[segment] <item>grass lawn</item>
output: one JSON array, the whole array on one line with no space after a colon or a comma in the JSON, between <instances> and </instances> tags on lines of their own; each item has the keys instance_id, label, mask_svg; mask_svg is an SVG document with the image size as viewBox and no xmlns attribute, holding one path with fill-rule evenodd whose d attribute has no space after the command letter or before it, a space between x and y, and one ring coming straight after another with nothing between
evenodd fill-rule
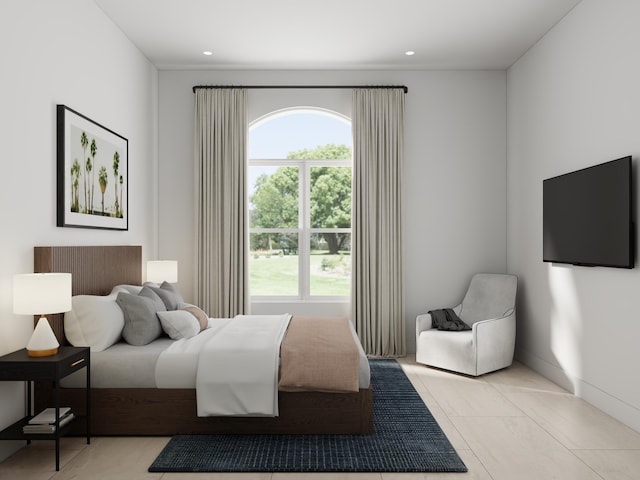
<instances>
[{"instance_id":1,"label":"grass lawn","mask_svg":"<svg viewBox=\"0 0 640 480\"><path fill-rule=\"evenodd\" d=\"M298 255L273 256L269 257L261 256L257 259L250 253L250 263L251 295L267 295L298 296ZM348 296L350 292L350 277L337 270L329 270L323 271L321 267L323 260L337 263L340 255L316 254L311 256L311 295L337 295ZM350 262L350 258L347 254L344 258L346 262Z\"/></svg>"}]
</instances>

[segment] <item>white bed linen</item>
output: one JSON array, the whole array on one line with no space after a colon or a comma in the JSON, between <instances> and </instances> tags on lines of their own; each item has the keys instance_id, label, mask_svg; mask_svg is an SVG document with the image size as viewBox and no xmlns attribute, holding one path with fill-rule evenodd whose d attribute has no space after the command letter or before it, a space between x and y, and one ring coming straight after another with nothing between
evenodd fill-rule
<instances>
[{"instance_id":1,"label":"white bed linen","mask_svg":"<svg viewBox=\"0 0 640 480\"><path fill-rule=\"evenodd\" d=\"M210 327L194 337L175 341L167 337L163 337L146 346L134 346L121 342L101 352L91 352L91 383L93 388L177 388L194 389L196 385L196 376L199 352L203 344L231 320L227 318L209 320ZM360 370L359 374L360 388L365 390L370 384L370 376L369 363L356 334L351 325L353 336L360 353ZM61 380L62 387L73 388L85 388L85 370L79 370Z\"/></svg>"},{"instance_id":2,"label":"white bed linen","mask_svg":"<svg viewBox=\"0 0 640 480\"><path fill-rule=\"evenodd\" d=\"M141 346L130 345L125 342L119 342L100 352L91 352L91 388L157 388L154 377L158 361L164 351L171 346L174 341L167 337L162 337L147 345ZM84 388L86 384L86 374L85 369L80 369L61 380L61 386L68 388Z\"/></svg>"},{"instance_id":3,"label":"white bed linen","mask_svg":"<svg viewBox=\"0 0 640 480\"><path fill-rule=\"evenodd\" d=\"M278 416L278 392L277 388L280 345L286 331L291 315L283 315L238 315L223 327L205 343L199 357L196 378L196 388L198 416L224 415L263 416Z\"/></svg>"},{"instance_id":4,"label":"white bed linen","mask_svg":"<svg viewBox=\"0 0 640 480\"><path fill-rule=\"evenodd\" d=\"M193 389L196 385L196 376L199 356L204 344L206 343L231 321L233 320L229 318L209 318L209 327L195 336L190 338L185 338L175 341L159 356L155 370L155 382L158 388L186 388Z\"/></svg>"}]
</instances>

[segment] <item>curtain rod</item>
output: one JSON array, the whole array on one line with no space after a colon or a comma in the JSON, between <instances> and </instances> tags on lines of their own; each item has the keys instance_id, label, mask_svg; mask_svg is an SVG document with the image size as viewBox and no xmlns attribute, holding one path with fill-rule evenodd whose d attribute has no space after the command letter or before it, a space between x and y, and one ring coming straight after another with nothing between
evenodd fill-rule
<instances>
[{"instance_id":1,"label":"curtain rod","mask_svg":"<svg viewBox=\"0 0 640 480\"><path fill-rule=\"evenodd\" d=\"M408 92L408 87L403 85L240 85L236 86L232 85L199 85L192 88L194 94L197 89L213 89L232 88L255 89L344 89L367 88L394 89L402 89L406 95Z\"/></svg>"}]
</instances>

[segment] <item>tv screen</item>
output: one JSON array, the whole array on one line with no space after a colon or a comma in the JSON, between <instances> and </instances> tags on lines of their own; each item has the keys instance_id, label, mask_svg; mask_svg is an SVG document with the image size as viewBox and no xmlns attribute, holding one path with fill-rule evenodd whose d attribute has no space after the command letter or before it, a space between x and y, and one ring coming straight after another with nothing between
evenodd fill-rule
<instances>
[{"instance_id":1,"label":"tv screen","mask_svg":"<svg viewBox=\"0 0 640 480\"><path fill-rule=\"evenodd\" d=\"M589 266L602 266L624 268L634 268L634 249L632 211L632 177L631 156L615 160L544 180L543 185L543 261Z\"/></svg>"}]
</instances>

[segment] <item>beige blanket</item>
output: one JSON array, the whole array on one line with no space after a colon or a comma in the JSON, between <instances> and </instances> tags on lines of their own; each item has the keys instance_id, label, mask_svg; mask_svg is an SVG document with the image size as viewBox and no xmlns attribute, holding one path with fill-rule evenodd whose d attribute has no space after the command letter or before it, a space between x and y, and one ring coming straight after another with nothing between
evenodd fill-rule
<instances>
[{"instance_id":1,"label":"beige blanket","mask_svg":"<svg viewBox=\"0 0 640 480\"><path fill-rule=\"evenodd\" d=\"M359 352L351 333L348 318L320 317L301 317L293 316L290 321L287 331L281 345L280 355L281 359L278 390L291 391L357 392L359 388Z\"/></svg>"}]
</instances>

